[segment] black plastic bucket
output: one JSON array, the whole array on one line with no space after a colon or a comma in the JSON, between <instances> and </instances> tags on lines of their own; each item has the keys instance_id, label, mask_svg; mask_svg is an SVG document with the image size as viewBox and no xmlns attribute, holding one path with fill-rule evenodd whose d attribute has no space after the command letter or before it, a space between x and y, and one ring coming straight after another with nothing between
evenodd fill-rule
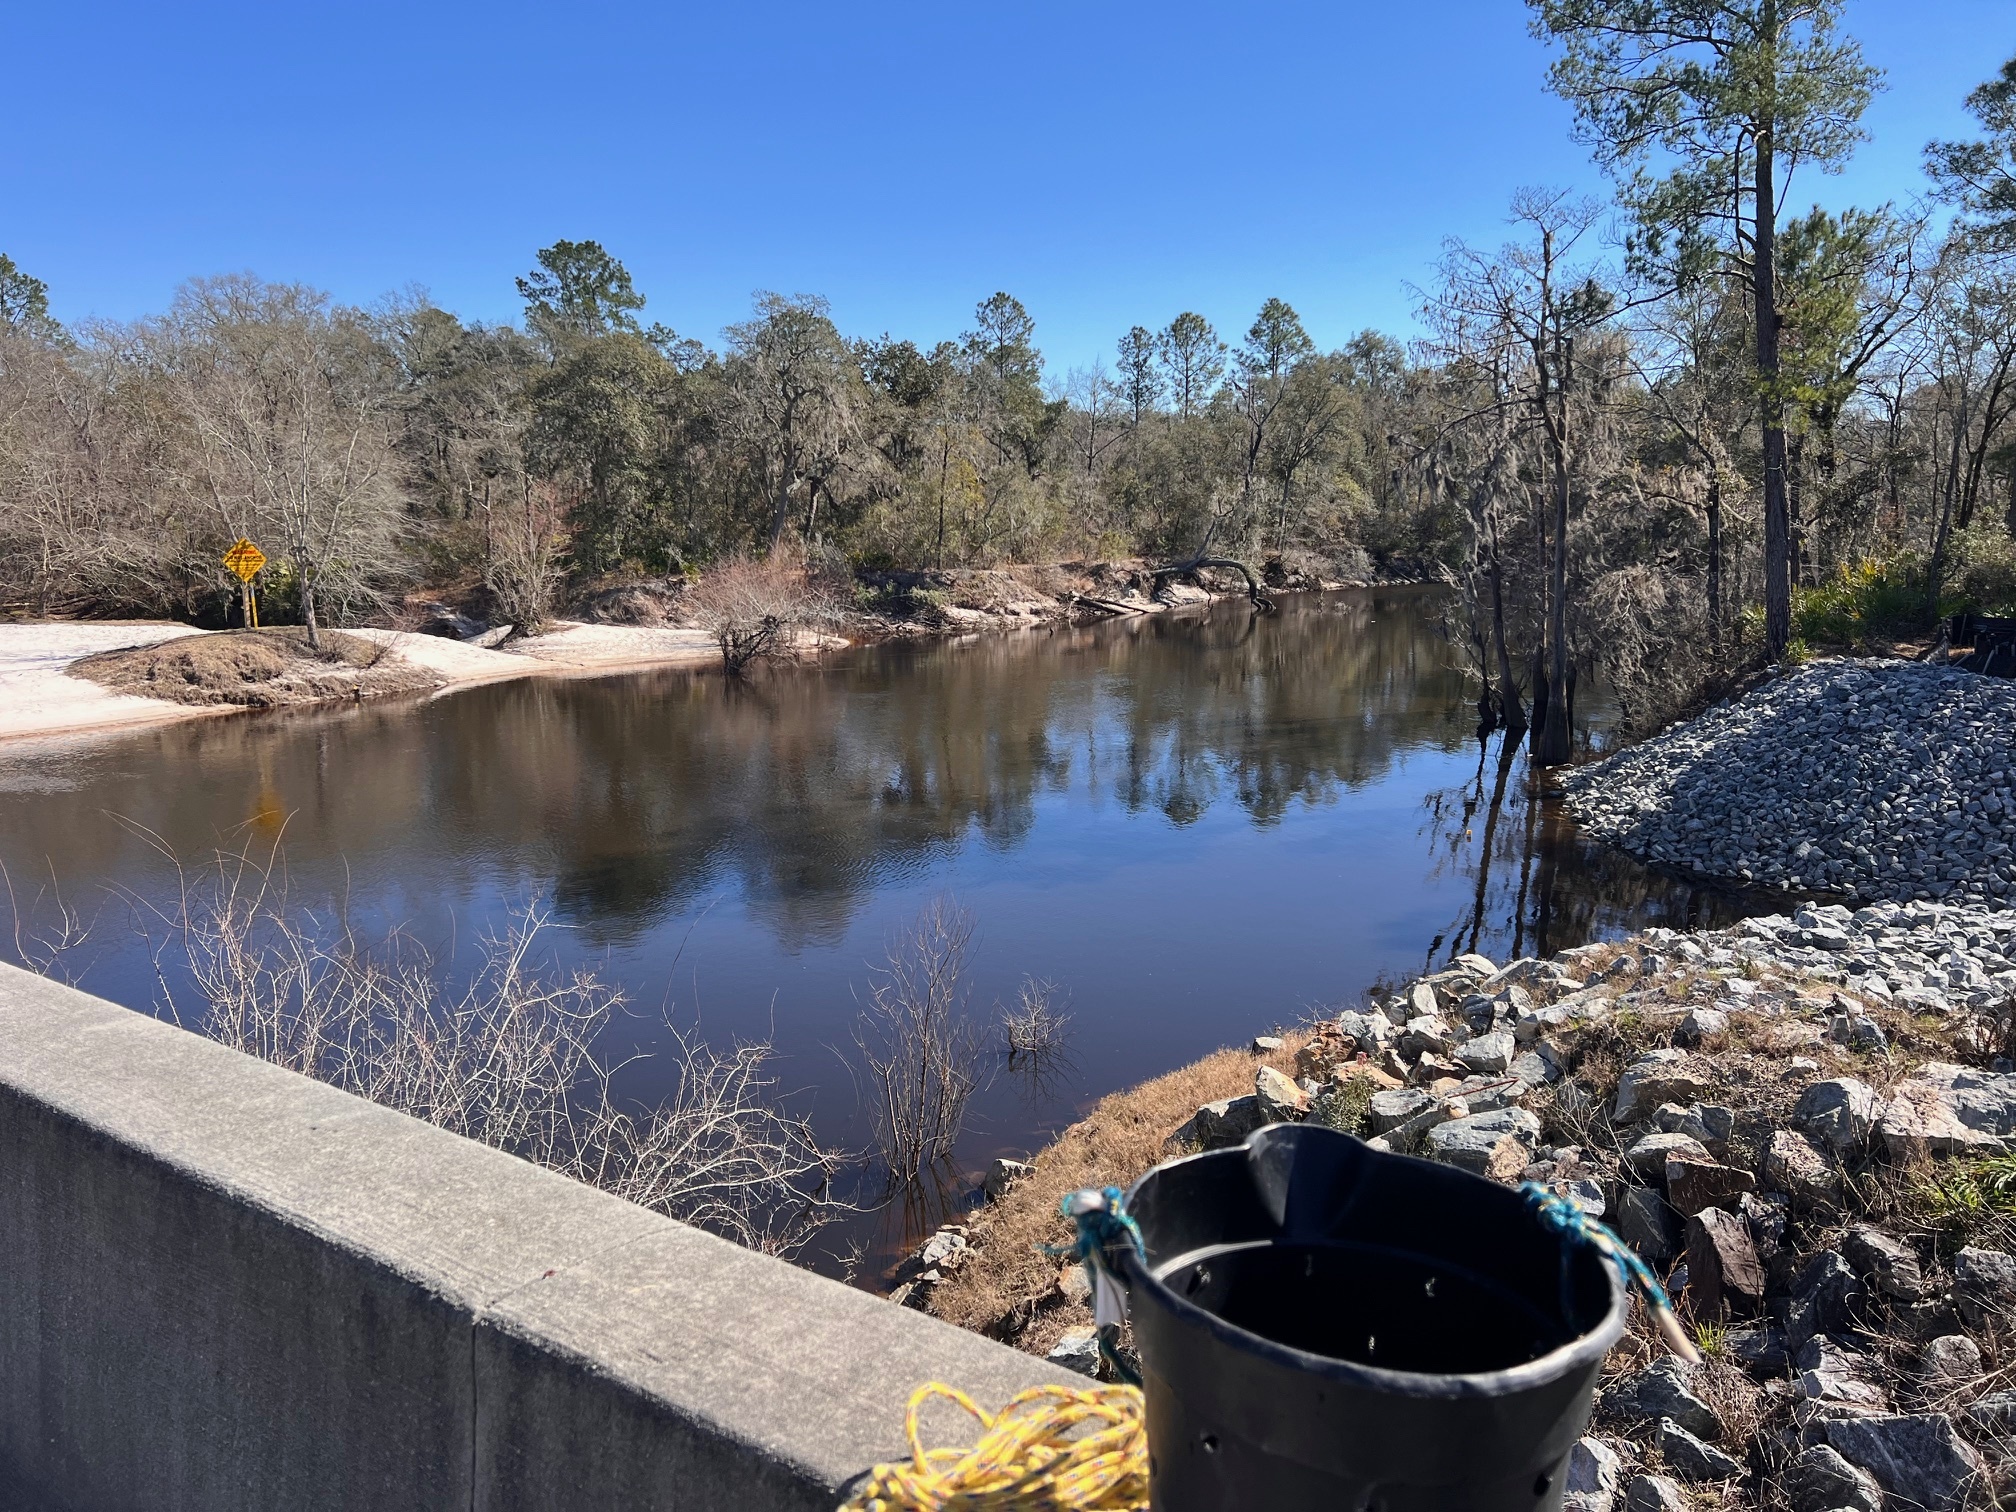
<instances>
[{"instance_id":1,"label":"black plastic bucket","mask_svg":"<svg viewBox=\"0 0 2016 1512\"><path fill-rule=\"evenodd\" d=\"M1144 1238L1146 1265L1114 1252L1143 1369L1155 1512L1296 1512L1528 1512L1561 1507L1568 1454L1586 1426L1600 1363L1624 1328L1628 1297L1613 1267L1595 1252L1544 1226L1519 1192L1447 1166L1372 1150L1354 1138L1319 1126L1270 1125L1238 1147L1173 1161L1145 1175L1126 1200Z\"/></svg>"}]
</instances>

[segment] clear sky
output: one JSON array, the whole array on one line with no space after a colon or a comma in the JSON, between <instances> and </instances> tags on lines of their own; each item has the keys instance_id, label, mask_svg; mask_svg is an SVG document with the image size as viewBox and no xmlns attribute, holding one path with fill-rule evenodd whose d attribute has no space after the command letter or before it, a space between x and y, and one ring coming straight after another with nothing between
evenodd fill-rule
<instances>
[{"instance_id":1,"label":"clear sky","mask_svg":"<svg viewBox=\"0 0 2016 1512\"><path fill-rule=\"evenodd\" d=\"M163 307L183 277L237 270L314 284L349 302L415 284L466 317L516 318L514 279L555 238L597 238L629 266L654 318L712 343L758 289L825 294L845 332L933 339L963 330L976 301L999 287L1025 301L1054 372L1106 354L1121 331L1193 308L1235 333L1270 294L1289 299L1325 346L1369 325L1408 334L1413 300L1446 235L1497 242L1507 196L1520 184L1602 186L1568 133L1568 110L1542 89L1546 57L1518 0L1369 0L1237 5L1186 0L912 4L751 0L531 6L420 0L285 4L104 2L12 5L0 113L0 249L48 283L57 316L131 318ZM1923 142L1970 126L1959 100L2016 49L2013 0L1850 0L1847 27L1889 79L1867 122L1873 136L1845 178L1800 185L1801 199L1871 203L1916 193Z\"/></svg>"}]
</instances>

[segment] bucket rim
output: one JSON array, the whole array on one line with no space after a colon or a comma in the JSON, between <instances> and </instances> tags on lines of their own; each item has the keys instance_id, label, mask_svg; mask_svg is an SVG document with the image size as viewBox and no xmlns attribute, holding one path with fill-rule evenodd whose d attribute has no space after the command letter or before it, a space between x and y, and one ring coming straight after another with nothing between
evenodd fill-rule
<instances>
[{"instance_id":1,"label":"bucket rim","mask_svg":"<svg viewBox=\"0 0 2016 1512\"><path fill-rule=\"evenodd\" d=\"M1563 1378L1584 1367L1600 1364L1624 1333L1628 1321L1629 1293L1615 1266L1601 1265L1611 1293L1608 1308L1597 1325L1536 1359L1495 1371L1442 1374L1407 1371L1344 1360L1288 1346L1234 1324L1186 1299L1154 1275L1131 1250L1119 1250L1132 1311L1134 1288L1145 1287L1174 1316L1275 1365L1381 1393L1433 1400L1502 1397ZM1126 1198L1130 1206L1141 1186L1158 1173L1174 1167L1248 1151L1251 1136L1240 1144L1163 1161L1129 1187ZM1452 1168L1411 1155L1368 1149L1364 1153L1377 1160L1424 1166L1446 1173ZM1472 1173L1457 1171L1473 1180L1487 1180Z\"/></svg>"}]
</instances>

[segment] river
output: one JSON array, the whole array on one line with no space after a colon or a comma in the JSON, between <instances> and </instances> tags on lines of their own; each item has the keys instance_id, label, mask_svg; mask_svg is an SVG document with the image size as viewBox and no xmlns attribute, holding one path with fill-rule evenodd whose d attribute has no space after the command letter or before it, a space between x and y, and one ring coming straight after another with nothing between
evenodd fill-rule
<instances>
[{"instance_id":1,"label":"river","mask_svg":"<svg viewBox=\"0 0 2016 1512\"><path fill-rule=\"evenodd\" d=\"M662 1010L716 1043L758 1036L776 1044L778 1073L830 1141L857 1147L867 1139L848 1067L852 1026L891 936L936 897L953 897L976 921L970 984L983 1017L1028 975L1053 982L1070 1018L1065 1054L1037 1077L998 1061L971 1106L953 1177L931 1202L887 1208L829 1232L811 1258L830 1269L847 1243L884 1255L951 1206L990 1156L1031 1151L1101 1095L1473 948L1503 960L1661 923L1699 927L1733 918L1742 905L1581 841L1555 804L1530 793L1525 764L1478 745L1471 695L1440 625L1440 593L1404 587L1286 598L1278 615L1256 618L1241 601L1198 611L944 643L858 648L736 685L717 675L670 671L486 685L432 700L203 720L112 736L0 745L0 850L23 916L49 926L56 889L89 937L64 959L81 986L140 1009L159 1008L163 989L140 924L177 886L176 868L228 849L278 847L291 903L346 913L369 932L397 924L451 959L513 907L544 899L565 927L548 939L560 957L620 981L642 1013L615 1028L648 1053ZM1582 712L1585 743L1606 740L1608 711L1593 698ZM652 1061L625 1070L627 1090L652 1092Z\"/></svg>"}]
</instances>

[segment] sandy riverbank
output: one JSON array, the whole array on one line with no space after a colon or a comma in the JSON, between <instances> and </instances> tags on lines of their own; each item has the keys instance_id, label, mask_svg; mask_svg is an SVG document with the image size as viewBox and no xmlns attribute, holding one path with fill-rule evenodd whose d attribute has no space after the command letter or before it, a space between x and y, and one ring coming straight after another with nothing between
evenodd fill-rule
<instances>
[{"instance_id":1,"label":"sandy riverbank","mask_svg":"<svg viewBox=\"0 0 2016 1512\"><path fill-rule=\"evenodd\" d=\"M168 622L55 622L0 625L0 740L84 733L243 711L234 705L198 705L119 693L69 673L71 665L88 656L211 633ZM386 646L402 660L439 678L442 693L470 685L529 676L590 676L655 666L706 666L719 658L713 642L704 632L690 629L559 623L552 632L502 650L438 637L381 629L347 631Z\"/></svg>"},{"instance_id":2,"label":"sandy riverbank","mask_svg":"<svg viewBox=\"0 0 2016 1512\"><path fill-rule=\"evenodd\" d=\"M946 587L934 595L928 613L908 620L870 611L850 616L845 635L819 636L818 650L910 636L950 638L1099 618L1144 615L1204 605L1229 593L1243 593L1243 584L1226 575L1208 588L1178 582L1151 596L1152 575L1137 564L1098 563L1037 570L1041 588L1001 569L912 576ZM67 670L84 657L211 633L168 621L0 623L0 741L108 730L243 711L243 702L176 702L113 691ZM439 680L438 695L475 684L531 676L594 676L659 667L703 667L718 663L718 650L706 631L674 624L557 621L545 635L500 644L369 627L344 632L386 646L408 665ZM1303 591L1369 585L1310 580L1275 591ZM271 699L274 703L302 703L298 696Z\"/></svg>"}]
</instances>

